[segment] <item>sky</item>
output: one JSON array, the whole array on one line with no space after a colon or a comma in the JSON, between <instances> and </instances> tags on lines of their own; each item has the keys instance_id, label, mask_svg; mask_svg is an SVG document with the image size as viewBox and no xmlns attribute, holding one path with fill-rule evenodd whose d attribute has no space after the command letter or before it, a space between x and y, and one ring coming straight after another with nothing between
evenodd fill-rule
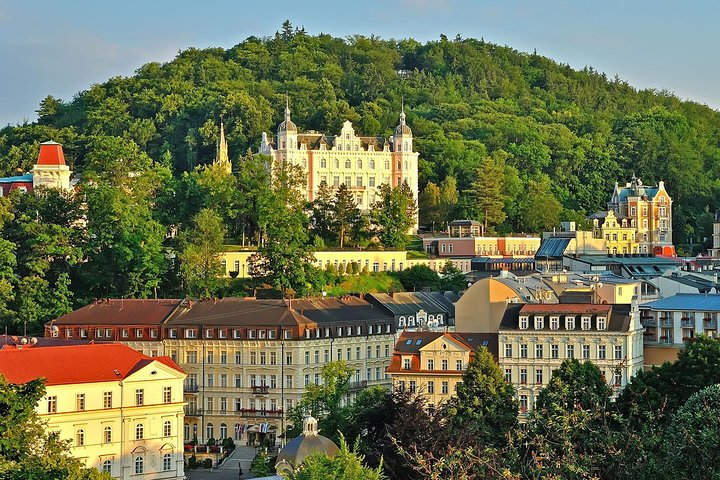
<instances>
[{"instance_id":1,"label":"sky","mask_svg":"<svg viewBox=\"0 0 720 480\"><path fill-rule=\"evenodd\" d=\"M579 69L589 65L611 77L616 75L638 88L666 89L681 97L720 109L720 64L717 60L720 32L716 22L720 15L720 2L711 0L666 1L662 0L375 0L321 2L316 0L263 2L239 0L196 1L174 0L75 0L63 2L47 0L0 0L0 126L35 120L39 102L48 95L67 100L88 87L119 75L128 76L148 61L170 61L179 51L187 48L230 47L250 36L272 36L288 18L294 26L304 26L309 34L327 33L339 37L361 34L400 39L410 37L423 42L438 39L440 35L480 38L523 51L537 53Z\"/></svg>"}]
</instances>

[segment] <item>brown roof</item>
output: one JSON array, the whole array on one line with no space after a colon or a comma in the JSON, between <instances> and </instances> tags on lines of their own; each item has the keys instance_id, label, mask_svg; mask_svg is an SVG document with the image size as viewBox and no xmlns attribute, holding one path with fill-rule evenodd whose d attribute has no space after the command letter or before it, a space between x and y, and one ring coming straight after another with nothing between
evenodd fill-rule
<instances>
[{"instance_id":1,"label":"brown roof","mask_svg":"<svg viewBox=\"0 0 720 480\"><path fill-rule=\"evenodd\" d=\"M583 304L562 304L524 304L521 310L521 314L546 313L571 314L600 314L607 313L611 310L611 306L607 304L591 304L587 303Z\"/></svg>"},{"instance_id":2,"label":"brown roof","mask_svg":"<svg viewBox=\"0 0 720 480\"><path fill-rule=\"evenodd\" d=\"M160 325L182 302L178 299L105 299L93 303L60 317L52 322L56 325Z\"/></svg>"},{"instance_id":3,"label":"brown roof","mask_svg":"<svg viewBox=\"0 0 720 480\"><path fill-rule=\"evenodd\" d=\"M394 353L386 372L393 373L425 373L455 375L463 373L456 370L430 370L422 369L420 363L420 349L441 337L445 336L457 342L469 350L472 358L476 349L482 346L488 349L496 361L498 353L498 334L486 333L430 332L426 331L416 332L403 331L400 336L395 346ZM412 355L410 370L404 369L402 363L402 355Z\"/></svg>"},{"instance_id":4,"label":"brown roof","mask_svg":"<svg viewBox=\"0 0 720 480\"><path fill-rule=\"evenodd\" d=\"M26 337L10 335L0 335L0 349L17 346L31 345L35 348L43 347L58 346L81 345L92 343L95 341L91 340L70 340L62 338L30 337L31 336ZM31 338L35 338L36 343L31 343ZM23 338L27 339L27 341L23 343Z\"/></svg>"},{"instance_id":5,"label":"brown roof","mask_svg":"<svg viewBox=\"0 0 720 480\"><path fill-rule=\"evenodd\" d=\"M597 332L597 315L607 315L606 329L600 332L608 331L613 332L625 332L629 330L632 317L631 305L627 304L544 304L509 304L500 323L500 330L519 330L519 315L548 314L557 314L560 318L558 331L565 331L565 317L570 316L575 317L580 314L589 314L591 318L591 330L583 331L580 320L575 322L575 331L582 333L592 333ZM545 320L542 331L550 331L550 322ZM531 332L535 330L532 319L528 325L528 329L523 331ZM572 308L563 308L568 306Z\"/></svg>"}]
</instances>

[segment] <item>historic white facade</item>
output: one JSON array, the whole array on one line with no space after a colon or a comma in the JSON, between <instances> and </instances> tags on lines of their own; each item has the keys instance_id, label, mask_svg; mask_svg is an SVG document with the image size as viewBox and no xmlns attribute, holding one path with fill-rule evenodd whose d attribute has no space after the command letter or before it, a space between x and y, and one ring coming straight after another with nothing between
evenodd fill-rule
<instances>
[{"instance_id":1,"label":"historic white facade","mask_svg":"<svg viewBox=\"0 0 720 480\"><path fill-rule=\"evenodd\" d=\"M413 151L413 138L411 129L406 123L406 116L403 108L400 115L399 124L390 138L357 136L350 121L345 121L339 135L327 135L312 131L298 134L298 128L291 119L289 105L285 109L285 119L279 126L275 140L270 140L264 131L258 153L271 156L274 161L287 161L292 164L301 166L307 173L307 200L312 201L321 183L325 182L331 189L337 189L342 183L346 185L354 195L359 208L365 212L378 200L377 189L381 184L388 184L394 187L407 182L416 201L418 196L418 153Z\"/></svg>"}]
</instances>

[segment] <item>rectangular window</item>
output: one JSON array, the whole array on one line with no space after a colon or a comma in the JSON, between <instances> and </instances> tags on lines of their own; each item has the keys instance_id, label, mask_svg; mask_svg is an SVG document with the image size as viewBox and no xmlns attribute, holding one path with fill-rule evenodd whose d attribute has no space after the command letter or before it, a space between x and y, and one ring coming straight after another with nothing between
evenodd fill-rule
<instances>
[{"instance_id":1,"label":"rectangular window","mask_svg":"<svg viewBox=\"0 0 720 480\"><path fill-rule=\"evenodd\" d=\"M541 369L536 369L535 376L535 383L538 384L542 384L543 382L543 370Z\"/></svg>"},{"instance_id":2,"label":"rectangular window","mask_svg":"<svg viewBox=\"0 0 720 480\"><path fill-rule=\"evenodd\" d=\"M534 326L536 330L542 330L544 327L544 317L540 316L535 316L534 322Z\"/></svg>"},{"instance_id":3,"label":"rectangular window","mask_svg":"<svg viewBox=\"0 0 720 480\"><path fill-rule=\"evenodd\" d=\"M622 376L622 371L619 370L614 373L614 385L617 386L621 386L622 384L623 374Z\"/></svg>"},{"instance_id":4,"label":"rectangular window","mask_svg":"<svg viewBox=\"0 0 720 480\"><path fill-rule=\"evenodd\" d=\"M237 364L241 364L242 362L242 352L240 351L235 351L235 363Z\"/></svg>"},{"instance_id":5,"label":"rectangular window","mask_svg":"<svg viewBox=\"0 0 720 480\"><path fill-rule=\"evenodd\" d=\"M520 347L520 357L523 358L527 358L528 356L528 348L527 344L521 344Z\"/></svg>"},{"instance_id":6,"label":"rectangular window","mask_svg":"<svg viewBox=\"0 0 720 480\"><path fill-rule=\"evenodd\" d=\"M543 345L539 344L536 346L535 358L543 358Z\"/></svg>"},{"instance_id":7,"label":"rectangular window","mask_svg":"<svg viewBox=\"0 0 720 480\"><path fill-rule=\"evenodd\" d=\"M524 330L528 328L529 321L527 316L521 316L519 319L519 328L522 330Z\"/></svg>"},{"instance_id":8,"label":"rectangular window","mask_svg":"<svg viewBox=\"0 0 720 480\"><path fill-rule=\"evenodd\" d=\"M427 386L427 390L429 394L434 394L434 381L428 381Z\"/></svg>"},{"instance_id":9,"label":"rectangular window","mask_svg":"<svg viewBox=\"0 0 720 480\"><path fill-rule=\"evenodd\" d=\"M574 330L575 328L575 317L566 317L565 322L565 326L566 330Z\"/></svg>"},{"instance_id":10,"label":"rectangular window","mask_svg":"<svg viewBox=\"0 0 720 480\"><path fill-rule=\"evenodd\" d=\"M214 387L214 374L210 373L206 375L206 386L209 387Z\"/></svg>"},{"instance_id":11,"label":"rectangular window","mask_svg":"<svg viewBox=\"0 0 720 480\"><path fill-rule=\"evenodd\" d=\"M143 336L143 330L141 329L136 329L135 334L136 338L142 338Z\"/></svg>"},{"instance_id":12,"label":"rectangular window","mask_svg":"<svg viewBox=\"0 0 720 480\"><path fill-rule=\"evenodd\" d=\"M506 368L505 371L505 378L506 382L511 383L512 381L512 369L510 368Z\"/></svg>"},{"instance_id":13,"label":"rectangular window","mask_svg":"<svg viewBox=\"0 0 720 480\"><path fill-rule=\"evenodd\" d=\"M251 339L255 339L256 337L256 331L254 330L248 330L248 338Z\"/></svg>"},{"instance_id":14,"label":"rectangular window","mask_svg":"<svg viewBox=\"0 0 720 480\"><path fill-rule=\"evenodd\" d=\"M292 365L293 361L293 357L292 352L287 352L286 355L286 365Z\"/></svg>"},{"instance_id":15,"label":"rectangular window","mask_svg":"<svg viewBox=\"0 0 720 480\"><path fill-rule=\"evenodd\" d=\"M427 362L428 370L434 370L434 359L428 359Z\"/></svg>"},{"instance_id":16,"label":"rectangular window","mask_svg":"<svg viewBox=\"0 0 720 480\"><path fill-rule=\"evenodd\" d=\"M175 329L169 329L169 337L172 338L176 338L177 336L177 330Z\"/></svg>"},{"instance_id":17,"label":"rectangular window","mask_svg":"<svg viewBox=\"0 0 720 480\"><path fill-rule=\"evenodd\" d=\"M220 363L223 364L227 364L227 351L221 351L220 356Z\"/></svg>"},{"instance_id":18,"label":"rectangular window","mask_svg":"<svg viewBox=\"0 0 720 480\"><path fill-rule=\"evenodd\" d=\"M461 371L463 370L463 361L461 360L456 360L456 370Z\"/></svg>"},{"instance_id":19,"label":"rectangular window","mask_svg":"<svg viewBox=\"0 0 720 480\"><path fill-rule=\"evenodd\" d=\"M558 330L559 328L559 317L550 317L550 329L553 330Z\"/></svg>"},{"instance_id":20,"label":"rectangular window","mask_svg":"<svg viewBox=\"0 0 720 480\"><path fill-rule=\"evenodd\" d=\"M567 345L566 348L566 358L571 359L575 358L574 357L574 345Z\"/></svg>"},{"instance_id":21,"label":"rectangular window","mask_svg":"<svg viewBox=\"0 0 720 480\"><path fill-rule=\"evenodd\" d=\"M551 345L551 358L556 359L560 358L559 357L559 349L558 345L554 344L555 345Z\"/></svg>"},{"instance_id":22,"label":"rectangular window","mask_svg":"<svg viewBox=\"0 0 720 480\"><path fill-rule=\"evenodd\" d=\"M85 394L76 394L76 410L79 411L84 411L85 409Z\"/></svg>"},{"instance_id":23,"label":"rectangular window","mask_svg":"<svg viewBox=\"0 0 720 480\"><path fill-rule=\"evenodd\" d=\"M602 360L606 359L606 346L604 345L598 345L598 359Z\"/></svg>"},{"instance_id":24,"label":"rectangular window","mask_svg":"<svg viewBox=\"0 0 720 480\"><path fill-rule=\"evenodd\" d=\"M241 388L242 386L242 374L235 374L234 379L234 383L236 388Z\"/></svg>"},{"instance_id":25,"label":"rectangular window","mask_svg":"<svg viewBox=\"0 0 720 480\"><path fill-rule=\"evenodd\" d=\"M207 352L206 363L209 364L213 364L214 362L214 354L212 351L208 351L210 352Z\"/></svg>"},{"instance_id":26,"label":"rectangular window","mask_svg":"<svg viewBox=\"0 0 720 480\"><path fill-rule=\"evenodd\" d=\"M591 326L591 321L590 317L582 317L582 324L581 326L582 330L590 330Z\"/></svg>"},{"instance_id":27,"label":"rectangular window","mask_svg":"<svg viewBox=\"0 0 720 480\"><path fill-rule=\"evenodd\" d=\"M410 392L411 393L415 393L416 391L416 381L412 380L409 382Z\"/></svg>"},{"instance_id":28,"label":"rectangular window","mask_svg":"<svg viewBox=\"0 0 720 480\"><path fill-rule=\"evenodd\" d=\"M403 369L406 370L410 370L411 368L411 359L407 358L406 357L403 361Z\"/></svg>"},{"instance_id":29,"label":"rectangular window","mask_svg":"<svg viewBox=\"0 0 720 480\"><path fill-rule=\"evenodd\" d=\"M526 412L528 407L528 396L524 394L520 396L520 408L521 412Z\"/></svg>"},{"instance_id":30,"label":"rectangular window","mask_svg":"<svg viewBox=\"0 0 720 480\"><path fill-rule=\"evenodd\" d=\"M525 368L521 368L520 371L520 384L526 384L527 382L527 369Z\"/></svg>"},{"instance_id":31,"label":"rectangular window","mask_svg":"<svg viewBox=\"0 0 720 480\"><path fill-rule=\"evenodd\" d=\"M220 373L220 387L227 387L227 375L226 373L222 373L221 375Z\"/></svg>"},{"instance_id":32,"label":"rectangular window","mask_svg":"<svg viewBox=\"0 0 720 480\"><path fill-rule=\"evenodd\" d=\"M597 329L600 330L606 330L606 317L598 317L597 320Z\"/></svg>"},{"instance_id":33,"label":"rectangular window","mask_svg":"<svg viewBox=\"0 0 720 480\"><path fill-rule=\"evenodd\" d=\"M513 345L509 343L506 343L505 346L505 357L508 358L512 358Z\"/></svg>"},{"instance_id":34,"label":"rectangular window","mask_svg":"<svg viewBox=\"0 0 720 480\"><path fill-rule=\"evenodd\" d=\"M441 386L441 393L444 394L448 394L449 390L449 386L447 381L442 381Z\"/></svg>"},{"instance_id":35,"label":"rectangular window","mask_svg":"<svg viewBox=\"0 0 720 480\"><path fill-rule=\"evenodd\" d=\"M448 361L447 359L443 359L441 362L441 368L443 371L447 371L448 369Z\"/></svg>"},{"instance_id":36,"label":"rectangular window","mask_svg":"<svg viewBox=\"0 0 720 480\"><path fill-rule=\"evenodd\" d=\"M168 386L164 387L163 388L163 403L167 404L172 403L172 387Z\"/></svg>"},{"instance_id":37,"label":"rectangular window","mask_svg":"<svg viewBox=\"0 0 720 480\"><path fill-rule=\"evenodd\" d=\"M617 360L622 360L623 358L623 350L621 345L618 345L614 347L614 359Z\"/></svg>"},{"instance_id":38,"label":"rectangular window","mask_svg":"<svg viewBox=\"0 0 720 480\"><path fill-rule=\"evenodd\" d=\"M47 397L47 413L50 414L57 413L57 396L51 396Z\"/></svg>"},{"instance_id":39,"label":"rectangular window","mask_svg":"<svg viewBox=\"0 0 720 480\"><path fill-rule=\"evenodd\" d=\"M136 402L136 406L143 406L144 404L144 389L136 389L135 392Z\"/></svg>"},{"instance_id":40,"label":"rectangular window","mask_svg":"<svg viewBox=\"0 0 720 480\"><path fill-rule=\"evenodd\" d=\"M250 352L250 365L255 365L257 362L257 355L255 351L251 351L253 352Z\"/></svg>"},{"instance_id":41,"label":"rectangular window","mask_svg":"<svg viewBox=\"0 0 720 480\"><path fill-rule=\"evenodd\" d=\"M374 176L370 176L368 182L369 187L373 188L374 187L376 186L375 178Z\"/></svg>"},{"instance_id":42,"label":"rectangular window","mask_svg":"<svg viewBox=\"0 0 720 480\"><path fill-rule=\"evenodd\" d=\"M590 357L590 346L588 345L582 345L582 358L585 359L589 359Z\"/></svg>"},{"instance_id":43,"label":"rectangular window","mask_svg":"<svg viewBox=\"0 0 720 480\"><path fill-rule=\"evenodd\" d=\"M103 393L103 408L108 409L113 408L112 393L111 391L107 391Z\"/></svg>"}]
</instances>

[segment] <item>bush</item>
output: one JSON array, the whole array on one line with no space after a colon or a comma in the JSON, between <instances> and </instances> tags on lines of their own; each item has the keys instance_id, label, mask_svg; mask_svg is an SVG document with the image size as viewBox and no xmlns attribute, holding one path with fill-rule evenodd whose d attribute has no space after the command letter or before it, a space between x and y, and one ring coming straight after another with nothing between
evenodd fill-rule
<instances>
[{"instance_id":1,"label":"bush","mask_svg":"<svg viewBox=\"0 0 720 480\"><path fill-rule=\"evenodd\" d=\"M190 457L188 461L188 468L193 469L199 468L198 467L197 459L195 455L194 455Z\"/></svg>"},{"instance_id":2,"label":"bush","mask_svg":"<svg viewBox=\"0 0 720 480\"><path fill-rule=\"evenodd\" d=\"M205 458L203 462L203 468L207 469L211 469L213 465L213 460L210 458Z\"/></svg>"},{"instance_id":3,"label":"bush","mask_svg":"<svg viewBox=\"0 0 720 480\"><path fill-rule=\"evenodd\" d=\"M225 438L223 441L223 446L225 450L229 451L229 452L234 450L235 449L235 445L234 441L230 438Z\"/></svg>"},{"instance_id":4,"label":"bush","mask_svg":"<svg viewBox=\"0 0 720 480\"><path fill-rule=\"evenodd\" d=\"M206 444L208 446L212 446L216 444L216 440L212 437L207 439Z\"/></svg>"}]
</instances>

